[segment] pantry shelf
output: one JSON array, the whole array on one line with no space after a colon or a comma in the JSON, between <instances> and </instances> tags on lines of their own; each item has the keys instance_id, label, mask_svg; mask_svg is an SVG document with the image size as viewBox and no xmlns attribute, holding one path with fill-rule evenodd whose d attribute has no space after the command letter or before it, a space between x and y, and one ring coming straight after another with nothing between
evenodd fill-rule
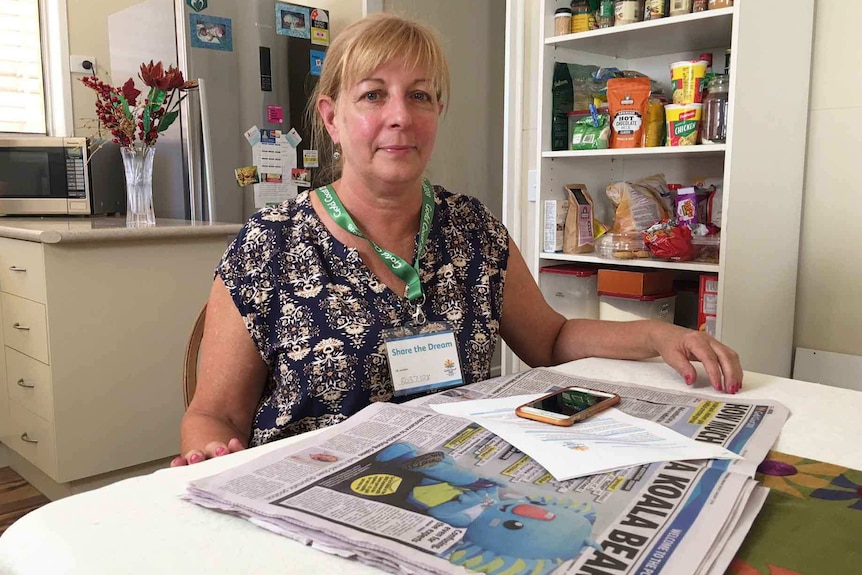
<instances>
[{"instance_id":1,"label":"pantry shelf","mask_svg":"<svg viewBox=\"0 0 862 575\"><path fill-rule=\"evenodd\" d=\"M648 57L677 52L692 51L730 45L731 39L734 7L730 7L620 26L552 37L545 39L545 44L583 52L627 59Z\"/></svg>"},{"instance_id":2,"label":"pantry shelf","mask_svg":"<svg viewBox=\"0 0 862 575\"><path fill-rule=\"evenodd\" d=\"M617 158L632 157L644 158L681 156L692 157L708 157L725 155L726 145L722 144L712 144L710 145L680 146L671 147L667 146L647 148L613 149L575 151L566 150L560 151L542 151L542 158L578 158L601 157Z\"/></svg>"},{"instance_id":3,"label":"pantry shelf","mask_svg":"<svg viewBox=\"0 0 862 575\"><path fill-rule=\"evenodd\" d=\"M719 264L695 262L672 262L661 260L647 259L620 260L603 258L595 255L554 253L541 253L540 258L546 260L554 260L564 262L599 264L603 266L618 266L638 268L654 268L681 271L689 271L718 274Z\"/></svg>"}]
</instances>

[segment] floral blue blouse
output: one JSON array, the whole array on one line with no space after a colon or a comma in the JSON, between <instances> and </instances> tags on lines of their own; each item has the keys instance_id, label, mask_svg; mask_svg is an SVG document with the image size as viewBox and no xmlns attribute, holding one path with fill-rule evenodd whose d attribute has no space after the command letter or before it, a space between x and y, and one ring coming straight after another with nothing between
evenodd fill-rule
<instances>
[{"instance_id":1,"label":"floral blue blouse","mask_svg":"<svg viewBox=\"0 0 862 575\"><path fill-rule=\"evenodd\" d=\"M394 394L381 332L410 322L412 307L404 297L391 291L363 263L358 252L333 237L316 214L307 191L278 206L265 208L252 216L224 254L217 271L227 287L270 373L254 418L251 446L341 422L373 401L388 401ZM465 384L488 379L502 313L504 282L509 253L509 236L504 226L476 199L435 187L435 212L426 252L421 259L420 268L427 321L447 321L454 329Z\"/></svg>"}]
</instances>

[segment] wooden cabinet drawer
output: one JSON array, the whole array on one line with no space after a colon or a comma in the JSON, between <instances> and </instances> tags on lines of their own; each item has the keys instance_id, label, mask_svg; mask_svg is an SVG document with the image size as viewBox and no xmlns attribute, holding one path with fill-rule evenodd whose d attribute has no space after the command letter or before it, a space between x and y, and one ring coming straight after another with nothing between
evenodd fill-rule
<instances>
[{"instance_id":1,"label":"wooden cabinet drawer","mask_svg":"<svg viewBox=\"0 0 862 575\"><path fill-rule=\"evenodd\" d=\"M47 364L50 363L48 350L46 310L43 304L5 293L0 293L0 305L2 305L3 333L6 345L18 351Z\"/></svg>"},{"instance_id":2,"label":"wooden cabinet drawer","mask_svg":"<svg viewBox=\"0 0 862 575\"><path fill-rule=\"evenodd\" d=\"M56 446L52 424L13 401L9 401L9 408L11 433L4 439L7 445L54 479L57 475L56 466Z\"/></svg>"},{"instance_id":3,"label":"wooden cabinet drawer","mask_svg":"<svg viewBox=\"0 0 862 575\"><path fill-rule=\"evenodd\" d=\"M10 399L48 421L54 421L53 396L51 374L51 368L47 365L6 346L5 350L6 358L7 387Z\"/></svg>"},{"instance_id":4,"label":"wooden cabinet drawer","mask_svg":"<svg viewBox=\"0 0 862 575\"><path fill-rule=\"evenodd\" d=\"M46 304L46 278L43 252L41 243L0 238L0 289L4 292Z\"/></svg>"}]
</instances>

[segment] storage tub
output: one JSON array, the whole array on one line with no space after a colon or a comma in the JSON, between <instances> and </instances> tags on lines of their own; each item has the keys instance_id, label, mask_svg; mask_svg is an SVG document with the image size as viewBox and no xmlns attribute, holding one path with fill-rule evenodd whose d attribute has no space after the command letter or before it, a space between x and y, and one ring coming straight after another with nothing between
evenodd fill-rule
<instances>
[{"instance_id":1,"label":"storage tub","mask_svg":"<svg viewBox=\"0 0 862 575\"><path fill-rule=\"evenodd\" d=\"M670 323L674 321L676 295L672 293L646 296L635 296L616 294L604 292L599 292L599 318L603 320L620 321L628 321L644 319L652 319Z\"/></svg>"},{"instance_id":2,"label":"storage tub","mask_svg":"<svg viewBox=\"0 0 862 575\"><path fill-rule=\"evenodd\" d=\"M599 303L597 289L597 270L573 265L560 265L540 268L540 287L547 302L553 309L568 319L580 318L591 319L599 319Z\"/></svg>"}]
</instances>

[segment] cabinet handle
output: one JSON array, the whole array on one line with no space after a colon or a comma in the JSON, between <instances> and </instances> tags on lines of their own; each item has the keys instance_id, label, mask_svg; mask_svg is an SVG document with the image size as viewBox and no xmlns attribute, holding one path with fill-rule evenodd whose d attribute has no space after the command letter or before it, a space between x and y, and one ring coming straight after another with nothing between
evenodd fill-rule
<instances>
[{"instance_id":1,"label":"cabinet handle","mask_svg":"<svg viewBox=\"0 0 862 575\"><path fill-rule=\"evenodd\" d=\"M26 272L27 270L26 268L22 268L13 265L9 267L9 270L13 272Z\"/></svg>"},{"instance_id":2,"label":"cabinet handle","mask_svg":"<svg viewBox=\"0 0 862 575\"><path fill-rule=\"evenodd\" d=\"M21 324L17 322L13 324L13 328L19 330L24 331L28 331L31 329L28 327Z\"/></svg>"},{"instance_id":3,"label":"cabinet handle","mask_svg":"<svg viewBox=\"0 0 862 575\"><path fill-rule=\"evenodd\" d=\"M34 444L38 443L38 440L33 440L29 438L27 433L25 432L20 436L21 440L25 442Z\"/></svg>"},{"instance_id":4,"label":"cabinet handle","mask_svg":"<svg viewBox=\"0 0 862 575\"><path fill-rule=\"evenodd\" d=\"M35 388L35 385L30 384L26 384L24 379L22 378L17 381L17 385L23 388Z\"/></svg>"}]
</instances>

